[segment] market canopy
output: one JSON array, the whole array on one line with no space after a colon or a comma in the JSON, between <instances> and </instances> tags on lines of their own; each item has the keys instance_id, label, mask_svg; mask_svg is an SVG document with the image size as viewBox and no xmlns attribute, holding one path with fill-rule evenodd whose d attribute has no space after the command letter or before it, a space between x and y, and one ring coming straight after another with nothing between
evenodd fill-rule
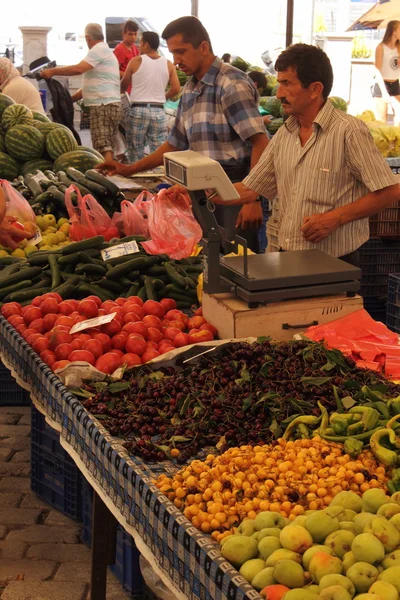
<instances>
[{"instance_id":1,"label":"market canopy","mask_svg":"<svg viewBox=\"0 0 400 600\"><path fill-rule=\"evenodd\" d=\"M361 30L366 29L384 29L390 20L400 20L400 0L379 0L376 4L352 24L347 31Z\"/></svg>"}]
</instances>

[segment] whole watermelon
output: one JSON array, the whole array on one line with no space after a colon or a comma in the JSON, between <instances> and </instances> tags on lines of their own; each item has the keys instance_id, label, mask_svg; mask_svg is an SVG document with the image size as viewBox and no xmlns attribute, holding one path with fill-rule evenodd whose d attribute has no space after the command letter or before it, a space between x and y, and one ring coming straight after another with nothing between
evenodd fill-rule
<instances>
[{"instance_id":1,"label":"whole watermelon","mask_svg":"<svg viewBox=\"0 0 400 600\"><path fill-rule=\"evenodd\" d=\"M273 116L277 118L281 116L281 103L280 99L276 98L276 96L270 96L272 97L267 97L264 107L267 112Z\"/></svg>"},{"instance_id":2,"label":"whole watermelon","mask_svg":"<svg viewBox=\"0 0 400 600\"><path fill-rule=\"evenodd\" d=\"M33 118L35 120L41 121L44 122L51 122L49 118L44 114L37 111L32 110Z\"/></svg>"},{"instance_id":3,"label":"whole watermelon","mask_svg":"<svg viewBox=\"0 0 400 600\"><path fill-rule=\"evenodd\" d=\"M46 148L47 152L52 159L55 160L61 155L78 149L78 145L71 131L67 129L61 128L56 128L49 132L46 138Z\"/></svg>"},{"instance_id":4,"label":"whole watermelon","mask_svg":"<svg viewBox=\"0 0 400 600\"><path fill-rule=\"evenodd\" d=\"M246 72L250 66L250 63L249 63L241 58L240 57L236 57L232 62L231 65L242 71Z\"/></svg>"},{"instance_id":5,"label":"whole watermelon","mask_svg":"<svg viewBox=\"0 0 400 600\"><path fill-rule=\"evenodd\" d=\"M100 159L95 155L93 153L82 150L78 148L77 150L65 153L58 157L54 163L54 172L65 171L68 167L72 167L82 172L94 168L98 164L104 161L104 158Z\"/></svg>"},{"instance_id":6,"label":"whole watermelon","mask_svg":"<svg viewBox=\"0 0 400 600\"><path fill-rule=\"evenodd\" d=\"M329 97L329 99L332 103L334 107L344 112L347 112L347 104L345 100L339 97L335 96L333 97Z\"/></svg>"},{"instance_id":7,"label":"whole watermelon","mask_svg":"<svg viewBox=\"0 0 400 600\"><path fill-rule=\"evenodd\" d=\"M100 153L96 150L90 147L84 146L78 146L78 150L82 151L86 151L93 154L97 157L102 161L104 161L104 158L101 153Z\"/></svg>"},{"instance_id":8,"label":"whole watermelon","mask_svg":"<svg viewBox=\"0 0 400 600\"><path fill-rule=\"evenodd\" d=\"M4 136L0 131L0 152L5 152L6 150L5 140Z\"/></svg>"},{"instance_id":9,"label":"whole watermelon","mask_svg":"<svg viewBox=\"0 0 400 600\"><path fill-rule=\"evenodd\" d=\"M69 130L67 131L71 131L68 128L61 124L50 121L45 122L34 119L32 123L32 125L40 131L44 136L46 138L49 133L55 129L63 128Z\"/></svg>"},{"instance_id":10,"label":"whole watermelon","mask_svg":"<svg viewBox=\"0 0 400 600\"><path fill-rule=\"evenodd\" d=\"M19 170L19 166L16 160L4 152L0 152L0 179L7 179L11 181L15 179L18 175Z\"/></svg>"},{"instance_id":11,"label":"whole watermelon","mask_svg":"<svg viewBox=\"0 0 400 600\"><path fill-rule=\"evenodd\" d=\"M17 125L25 125L32 124L33 119L33 115L30 109L24 105L20 104L14 104L7 107L4 111L2 115L2 119L1 123L4 130L5 131Z\"/></svg>"},{"instance_id":12,"label":"whole watermelon","mask_svg":"<svg viewBox=\"0 0 400 600\"><path fill-rule=\"evenodd\" d=\"M12 98L5 94L0 93L0 122L4 111L7 107L12 105L16 103L15 102Z\"/></svg>"},{"instance_id":13,"label":"whole watermelon","mask_svg":"<svg viewBox=\"0 0 400 600\"><path fill-rule=\"evenodd\" d=\"M274 135L283 124L283 118L276 118L271 121L271 122L267 124L267 128L268 132L272 135Z\"/></svg>"},{"instance_id":14,"label":"whole watermelon","mask_svg":"<svg viewBox=\"0 0 400 600\"><path fill-rule=\"evenodd\" d=\"M19 174L23 176L30 174L35 174L37 170L45 171L46 170L53 170L53 162L40 158L38 159L33 159L28 161L23 164L20 168Z\"/></svg>"},{"instance_id":15,"label":"whole watermelon","mask_svg":"<svg viewBox=\"0 0 400 600\"><path fill-rule=\"evenodd\" d=\"M45 140L43 135L35 127L28 125L16 125L8 130L5 137L5 140L7 151L12 157L24 162L28 160L41 157L45 146Z\"/></svg>"}]
</instances>

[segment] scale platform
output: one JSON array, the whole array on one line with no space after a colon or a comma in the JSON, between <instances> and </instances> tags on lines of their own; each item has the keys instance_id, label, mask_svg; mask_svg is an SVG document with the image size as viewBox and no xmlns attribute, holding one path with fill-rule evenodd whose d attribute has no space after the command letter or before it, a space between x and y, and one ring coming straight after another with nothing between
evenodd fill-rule
<instances>
[{"instance_id":1,"label":"scale platform","mask_svg":"<svg viewBox=\"0 0 400 600\"><path fill-rule=\"evenodd\" d=\"M252 255L247 257L247 275L245 269L245 261L243 256L225 258L221 260L221 277L233 285L235 294L250 303L271 302L300 298L344 293L348 295L355 295L360 286L361 270L337 258L333 258L319 250L300 250L302 251L268 253L263 255Z\"/></svg>"}]
</instances>

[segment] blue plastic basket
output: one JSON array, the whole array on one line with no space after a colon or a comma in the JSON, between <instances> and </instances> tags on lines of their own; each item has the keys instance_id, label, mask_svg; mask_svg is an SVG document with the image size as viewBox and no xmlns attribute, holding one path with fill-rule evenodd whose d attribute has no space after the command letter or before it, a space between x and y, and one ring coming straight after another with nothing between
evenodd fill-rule
<instances>
[{"instance_id":1,"label":"blue plastic basket","mask_svg":"<svg viewBox=\"0 0 400 600\"><path fill-rule=\"evenodd\" d=\"M31 402L29 393L18 385L8 369L0 361L0 406L27 406L31 405Z\"/></svg>"},{"instance_id":2,"label":"blue plastic basket","mask_svg":"<svg viewBox=\"0 0 400 600\"><path fill-rule=\"evenodd\" d=\"M59 433L51 428L46 422L45 417L32 405L31 418L31 442L44 451L63 460L67 459L71 464L75 464L62 447L59 440Z\"/></svg>"},{"instance_id":3,"label":"blue plastic basket","mask_svg":"<svg viewBox=\"0 0 400 600\"><path fill-rule=\"evenodd\" d=\"M387 314L387 326L395 332L400 333L400 273L389 275L388 291Z\"/></svg>"}]
</instances>

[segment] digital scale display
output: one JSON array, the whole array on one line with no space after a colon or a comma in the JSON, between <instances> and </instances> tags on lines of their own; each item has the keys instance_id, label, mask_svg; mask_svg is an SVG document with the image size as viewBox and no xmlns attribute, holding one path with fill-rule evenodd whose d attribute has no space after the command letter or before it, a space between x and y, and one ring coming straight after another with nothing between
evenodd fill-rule
<instances>
[{"instance_id":1,"label":"digital scale display","mask_svg":"<svg viewBox=\"0 0 400 600\"><path fill-rule=\"evenodd\" d=\"M168 160L167 165L167 175L172 179L183 185L186 185L186 169L180 165L174 162Z\"/></svg>"}]
</instances>

